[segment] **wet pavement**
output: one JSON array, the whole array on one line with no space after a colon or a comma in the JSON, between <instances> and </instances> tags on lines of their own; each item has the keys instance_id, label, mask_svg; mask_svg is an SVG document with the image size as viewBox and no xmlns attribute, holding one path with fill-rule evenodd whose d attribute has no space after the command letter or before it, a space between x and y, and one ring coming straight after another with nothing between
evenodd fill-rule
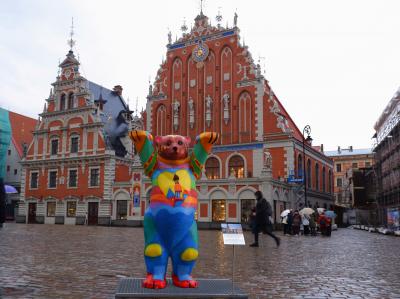
<instances>
[{"instance_id":1,"label":"wet pavement","mask_svg":"<svg viewBox=\"0 0 400 299\"><path fill-rule=\"evenodd\" d=\"M392 237L349 229L342 229L333 232L331 238L318 237L293 237L281 236L282 240L281 246L277 249L272 239L262 235L260 248L244 246L235 246L235 282L253 298L400 298L400 238ZM119 279L123 277L143 277L145 273L143 257L143 233L141 228L96 227L57 225L31 225L7 223L0 231L0 298L112 298ZM200 243L200 257L193 274L199 278L232 278L232 246L224 246L220 231L199 231ZM250 234L246 233L246 242L251 243L252 239Z\"/></svg>"}]
</instances>

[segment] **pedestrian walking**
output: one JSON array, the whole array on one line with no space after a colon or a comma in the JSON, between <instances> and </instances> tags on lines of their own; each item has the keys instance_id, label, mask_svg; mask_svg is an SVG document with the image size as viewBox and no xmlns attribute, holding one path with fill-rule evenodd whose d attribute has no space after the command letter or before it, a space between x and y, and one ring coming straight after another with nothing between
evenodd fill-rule
<instances>
[{"instance_id":1,"label":"pedestrian walking","mask_svg":"<svg viewBox=\"0 0 400 299\"><path fill-rule=\"evenodd\" d=\"M311 231L311 236L316 236L316 226L315 217L314 215L310 215L309 223L310 233Z\"/></svg>"},{"instance_id":2,"label":"pedestrian walking","mask_svg":"<svg viewBox=\"0 0 400 299\"><path fill-rule=\"evenodd\" d=\"M291 209L290 212L287 216L288 218L288 231L289 235L292 235L293 233L292 227L293 219L293 212Z\"/></svg>"},{"instance_id":3,"label":"pedestrian walking","mask_svg":"<svg viewBox=\"0 0 400 299\"><path fill-rule=\"evenodd\" d=\"M310 216L306 214L305 213L302 217L302 222L304 229L304 235L307 236L309 235L310 231L309 224L310 226Z\"/></svg>"},{"instance_id":4,"label":"pedestrian walking","mask_svg":"<svg viewBox=\"0 0 400 299\"><path fill-rule=\"evenodd\" d=\"M301 217L298 211L299 210L295 210L293 215L292 226L292 230L294 235L299 236L300 230L301 221Z\"/></svg>"},{"instance_id":5,"label":"pedestrian walking","mask_svg":"<svg viewBox=\"0 0 400 299\"><path fill-rule=\"evenodd\" d=\"M270 218L272 214L272 207L263 196L262 191L255 191L255 195L257 202L255 209L255 228L253 232L254 236L254 242L249 246L254 247L258 247L259 245L258 238L259 240L259 233L261 232L270 236L275 240L277 246L279 247L280 243L280 239L276 235L272 233L272 224Z\"/></svg>"},{"instance_id":6,"label":"pedestrian walking","mask_svg":"<svg viewBox=\"0 0 400 299\"><path fill-rule=\"evenodd\" d=\"M282 224L284 225L283 230L284 228L284 235L290 234L288 220L288 215L287 215L283 217L282 218Z\"/></svg>"}]
</instances>

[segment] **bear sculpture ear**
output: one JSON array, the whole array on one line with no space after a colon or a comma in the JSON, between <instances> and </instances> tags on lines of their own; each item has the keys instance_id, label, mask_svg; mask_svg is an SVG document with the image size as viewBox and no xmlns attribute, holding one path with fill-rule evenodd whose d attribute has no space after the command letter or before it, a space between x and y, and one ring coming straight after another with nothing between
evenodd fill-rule
<instances>
[{"instance_id":1,"label":"bear sculpture ear","mask_svg":"<svg viewBox=\"0 0 400 299\"><path fill-rule=\"evenodd\" d=\"M185 139L186 144L189 145L190 145L191 142L191 138L189 137L184 137Z\"/></svg>"},{"instance_id":2,"label":"bear sculpture ear","mask_svg":"<svg viewBox=\"0 0 400 299\"><path fill-rule=\"evenodd\" d=\"M158 146L160 145L162 141L162 137L160 136L156 136L154 140L155 145Z\"/></svg>"}]
</instances>

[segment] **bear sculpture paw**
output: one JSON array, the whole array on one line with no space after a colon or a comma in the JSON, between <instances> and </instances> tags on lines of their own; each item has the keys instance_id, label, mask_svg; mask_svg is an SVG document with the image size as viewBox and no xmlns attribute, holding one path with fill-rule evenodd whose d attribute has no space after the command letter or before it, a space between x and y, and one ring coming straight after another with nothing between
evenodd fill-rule
<instances>
[{"instance_id":1,"label":"bear sculpture paw","mask_svg":"<svg viewBox=\"0 0 400 299\"><path fill-rule=\"evenodd\" d=\"M198 286L198 282L192 279L188 280L179 280L177 276L176 275L172 275L173 284L178 287L183 288L197 288Z\"/></svg>"},{"instance_id":2,"label":"bear sculpture paw","mask_svg":"<svg viewBox=\"0 0 400 299\"><path fill-rule=\"evenodd\" d=\"M143 287L153 289L162 289L166 287L166 281L165 279L163 280L154 279L152 274L148 273L145 280L143 282Z\"/></svg>"}]
</instances>

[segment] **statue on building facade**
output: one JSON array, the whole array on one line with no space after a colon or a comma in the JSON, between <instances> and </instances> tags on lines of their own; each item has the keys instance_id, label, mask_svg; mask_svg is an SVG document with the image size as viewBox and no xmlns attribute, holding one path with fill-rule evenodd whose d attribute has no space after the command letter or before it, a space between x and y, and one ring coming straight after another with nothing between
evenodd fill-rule
<instances>
[{"instance_id":1,"label":"statue on building facade","mask_svg":"<svg viewBox=\"0 0 400 299\"><path fill-rule=\"evenodd\" d=\"M210 127L212 116L212 107L213 101L210 95L207 95L206 99L206 121L207 127Z\"/></svg>"},{"instance_id":2,"label":"statue on building facade","mask_svg":"<svg viewBox=\"0 0 400 299\"><path fill-rule=\"evenodd\" d=\"M172 103L173 113L173 125L175 130L177 130L179 126L179 115L180 103L176 100Z\"/></svg>"},{"instance_id":3,"label":"statue on building facade","mask_svg":"<svg viewBox=\"0 0 400 299\"><path fill-rule=\"evenodd\" d=\"M229 121L229 105L230 97L228 92L226 90L223 96L223 102L224 106L223 111L223 117L226 125Z\"/></svg>"},{"instance_id":4,"label":"statue on building facade","mask_svg":"<svg viewBox=\"0 0 400 299\"><path fill-rule=\"evenodd\" d=\"M189 113L189 124L191 129L193 129L195 121L194 112L194 102L192 98L193 97L189 97L188 103Z\"/></svg>"}]
</instances>

